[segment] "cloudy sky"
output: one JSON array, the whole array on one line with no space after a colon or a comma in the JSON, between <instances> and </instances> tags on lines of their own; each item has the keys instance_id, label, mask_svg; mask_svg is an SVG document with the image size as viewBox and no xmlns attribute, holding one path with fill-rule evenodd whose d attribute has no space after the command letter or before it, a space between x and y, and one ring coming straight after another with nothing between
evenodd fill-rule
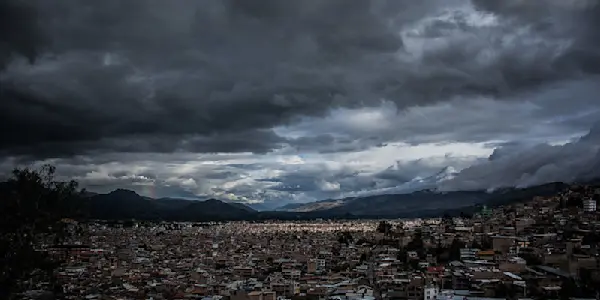
<instances>
[{"instance_id":1,"label":"cloudy sky","mask_svg":"<svg viewBox=\"0 0 600 300\"><path fill-rule=\"evenodd\" d=\"M314 0L292 1L266 0L110 0L96 1L0 0L0 170L5 173L13 167L53 163L64 178L73 178L92 191L104 192L117 188L128 188L153 197L217 198L277 205L336 197L408 191L432 184L443 190L496 188L506 186L526 186L553 181L569 181L598 176L600 129L590 131L600 119L600 4L595 0L500 0Z\"/></svg>"}]
</instances>

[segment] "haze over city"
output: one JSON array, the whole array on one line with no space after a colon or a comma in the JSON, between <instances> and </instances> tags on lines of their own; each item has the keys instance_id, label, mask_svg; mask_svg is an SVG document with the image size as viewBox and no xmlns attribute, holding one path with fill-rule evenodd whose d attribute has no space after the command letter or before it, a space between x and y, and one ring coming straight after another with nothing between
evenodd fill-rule
<instances>
[{"instance_id":1,"label":"haze over city","mask_svg":"<svg viewBox=\"0 0 600 300\"><path fill-rule=\"evenodd\" d=\"M593 127L600 118L598 74L600 70L600 5L594 0L548 1L423 0L193 1L120 1L32 0L21 6L14 1L0 1L0 156L0 170L4 174L15 167L55 164L60 178L73 179L92 192L107 192L119 188L134 190L143 196L237 201L247 203L263 202L271 208L290 203L336 198L409 192L429 188L445 191L526 187L556 181L570 182L598 177L600 127Z\"/></svg>"}]
</instances>

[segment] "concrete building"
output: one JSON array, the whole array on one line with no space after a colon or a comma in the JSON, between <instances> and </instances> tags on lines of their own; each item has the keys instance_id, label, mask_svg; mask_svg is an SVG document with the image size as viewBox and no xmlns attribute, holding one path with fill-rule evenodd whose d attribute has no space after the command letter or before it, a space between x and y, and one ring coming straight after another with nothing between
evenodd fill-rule
<instances>
[{"instance_id":1,"label":"concrete building","mask_svg":"<svg viewBox=\"0 0 600 300\"><path fill-rule=\"evenodd\" d=\"M595 212L596 210L596 200L594 199L585 199L583 202L583 210L586 212Z\"/></svg>"},{"instance_id":2,"label":"concrete building","mask_svg":"<svg viewBox=\"0 0 600 300\"><path fill-rule=\"evenodd\" d=\"M424 287L424 299L427 300L433 299L437 299L439 294L440 290L437 286L433 285L428 285Z\"/></svg>"},{"instance_id":3,"label":"concrete building","mask_svg":"<svg viewBox=\"0 0 600 300\"><path fill-rule=\"evenodd\" d=\"M477 254L480 250L481 249L471 248L461 248L460 251L460 259L461 261L468 260L474 260L477 258Z\"/></svg>"}]
</instances>

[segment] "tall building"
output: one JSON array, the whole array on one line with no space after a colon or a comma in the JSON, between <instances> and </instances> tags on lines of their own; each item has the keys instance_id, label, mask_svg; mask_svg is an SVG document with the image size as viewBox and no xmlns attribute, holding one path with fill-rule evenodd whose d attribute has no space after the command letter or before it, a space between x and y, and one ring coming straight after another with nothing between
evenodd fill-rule
<instances>
[{"instance_id":1,"label":"tall building","mask_svg":"<svg viewBox=\"0 0 600 300\"><path fill-rule=\"evenodd\" d=\"M485 218L487 218L491 216L492 212L493 211L486 206L488 205L483 205L482 212L481 210L481 215Z\"/></svg>"},{"instance_id":2,"label":"tall building","mask_svg":"<svg viewBox=\"0 0 600 300\"><path fill-rule=\"evenodd\" d=\"M583 208L585 212L592 212L596 211L596 200L594 199L585 199L583 202Z\"/></svg>"}]
</instances>

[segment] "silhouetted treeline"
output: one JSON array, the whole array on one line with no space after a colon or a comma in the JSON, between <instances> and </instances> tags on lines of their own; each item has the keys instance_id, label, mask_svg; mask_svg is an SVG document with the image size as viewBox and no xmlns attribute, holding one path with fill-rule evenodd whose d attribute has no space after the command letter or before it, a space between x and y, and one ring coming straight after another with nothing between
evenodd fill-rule
<instances>
[{"instance_id":1,"label":"silhouetted treeline","mask_svg":"<svg viewBox=\"0 0 600 300\"><path fill-rule=\"evenodd\" d=\"M2 214L0 221L0 299L10 299L17 298L19 293L23 290L22 281L32 276L46 279L52 286L57 294L61 292L60 284L54 281L53 272L58 262L51 260L43 251L36 251L35 247L39 237L44 236L50 239L55 243L59 243L67 236L66 224L60 220L66 215L73 216L79 215L80 209L77 193L77 183L73 181L69 182L56 181L54 177L55 169L51 166L45 166L39 170L20 169L14 170L9 181L0 184L0 210Z\"/></svg>"}]
</instances>

